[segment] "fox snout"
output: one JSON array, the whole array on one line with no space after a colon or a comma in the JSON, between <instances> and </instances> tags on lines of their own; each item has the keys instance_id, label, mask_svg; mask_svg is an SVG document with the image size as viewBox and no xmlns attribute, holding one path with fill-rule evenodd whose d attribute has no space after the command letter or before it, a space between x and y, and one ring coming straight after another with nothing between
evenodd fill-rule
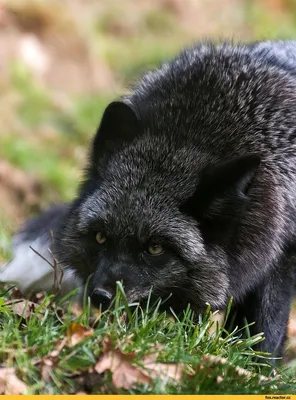
<instances>
[{"instance_id":1,"label":"fox snout","mask_svg":"<svg viewBox=\"0 0 296 400\"><path fill-rule=\"evenodd\" d=\"M109 308L115 296L116 292L117 282L121 283L124 289L128 301L140 298L142 293L140 291L147 282L141 279L140 274L137 274L135 270L140 268L133 268L131 263L124 263L110 262L108 259L108 262L102 262L97 266L96 271L91 278L89 282L88 292L91 302L94 307L99 308L103 311ZM135 283L136 281L140 290L135 293Z\"/></svg>"},{"instance_id":2,"label":"fox snout","mask_svg":"<svg viewBox=\"0 0 296 400\"><path fill-rule=\"evenodd\" d=\"M90 296L91 301L93 305L97 308L99 308L103 311L107 310L111 304L114 297L114 293L112 293L112 292L99 287L93 290Z\"/></svg>"}]
</instances>

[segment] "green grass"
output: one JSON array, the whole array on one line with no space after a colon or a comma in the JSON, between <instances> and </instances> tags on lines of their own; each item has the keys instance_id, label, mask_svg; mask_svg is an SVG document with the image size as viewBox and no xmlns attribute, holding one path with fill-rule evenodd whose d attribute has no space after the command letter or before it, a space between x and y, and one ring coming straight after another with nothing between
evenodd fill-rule
<instances>
[{"instance_id":1,"label":"green grass","mask_svg":"<svg viewBox=\"0 0 296 400\"><path fill-rule=\"evenodd\" d=\"M51 297L47 297L27 320L14 314L9 305L5 305L4 300L8 298L10 292L6 293L0 301L0 359L3 367L15 366L17 374L28 386L28 392L32 394L52 394L73 393L86 390L93 393L180 393L184 394L195 393L199 394L222 393L294 393L296 380L284 370L277 377L273 378L273 367L269 366L269 361L262 358L256 361L251 345L261 340L260 335L242 340L240 332L225 333L222 327L214 326L210 309L199 319L198 324L194 323L192 313L189 308L179 320L158 311L158 305L145 309L138 307L131 309L119 289L113 309L102 314L97 320L93 335L87 337L72 348L65 346L50 368L46 380L42 374L42 359L55 349L58 342L64 338L73 322L89 326L89 308L85 307L84 312L78 317L74 318L70 308L62 315L58 310L62 302L53 305ZM158 362L167 363L185 363L185 372L192 371L190 379L185 375L179 384L169 382L165 385L158 379L154 380L151 385L142 385L125 390L116 388L112 382L112 374L107 372L102 375L89 371L104 354L104 340L107 339L124 354L134 354L134 366L140 365L144 355L158 351ZM206 365L203 357L209 354L228 359L225 364ZM241 367L251 372L251 376L248 380L242 375L235 373L235 367ZM262 375L270 378L265 382L259 379Z\"/></svg>"}]
</instances>

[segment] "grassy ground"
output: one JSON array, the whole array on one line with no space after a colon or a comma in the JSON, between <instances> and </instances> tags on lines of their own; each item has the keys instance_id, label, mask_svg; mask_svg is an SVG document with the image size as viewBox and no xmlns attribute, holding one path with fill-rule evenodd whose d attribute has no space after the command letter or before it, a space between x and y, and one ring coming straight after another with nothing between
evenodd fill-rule
<instances>
[{"instance_id":1,"label":"grassy ground","mask_svg":"<svg viewBox=\"0 0 296 400\"><path fill-rule=\"evenodd\" d=\"M11 236L23 220L51 203L73 199L85 161L86 147L108 102L123 92L127 86L143 72L176 53L183 47L202 37L224 37L242 40L268 38L296 38L296 4L294 0L249 0L219 0L219 13L215 0L195 1L162 0L90 1L87 6L82 0L67 2L39 0L6 0L0 6L0 40L1 58L0 99L1 112L0 132L0 262L9 258ZM210 334L208 316L204 316L198 328L193 324L189 313L180 321L174 321L161 314L137 311L128 323L122 316L124 306L99 318L93 332L89 328L88 310L78 317L73 316L73 311L63 311L48 298L24 319L20 317L10 303L16 297L13 290L0 297L0 325L1 367L11 367L25 386L19 387L31 393L110 392L125 390L113 383L110 372L97 373L95 367L104 354L109 354L105 342L110 336L120 358L125 360L129 375L143 375L137 370L144 354L157 351L159 361L185 365L180 384L164 386L163 382L149 382L137 389L127 388L128 392L236 393L283 392L296 392L291 372L282 370L274 382L259 377L272 375L272 368L255 365L249 347L253 340L241 341L237 333L222 339L220 330ZM71 348L74 321L83 339ZM289 355L294 353L296 332L291 337ZM246 382L246 372L238 373L237 366L250 371L252 375ZM208 353L218 357L211 360L204 358ZM166 367L162 367L167 374L172 371ZM87 327L85 336L81 324ZM136 369L130 369L129 364L135 365Z\"/></svg>"},{"instance_id":2,"label":"grassy ground","mask_svg":"<svg viewBox=\"0 0 296 400\"><path fill-rule=\"evenodd\" d=\"M247 339L241 339L241 331L223 335L223 328L215 324L210 309L205 315L200 316L198 326L193 320L190 310L186 311L181 319L170 317L158 311L157 306L152 307L150 311L139 307L129 308L119 288L114 309L90 319L88 306L79 316L71 307L61 309L62 302L54 304L50 298L39 298L38 304L30 303L24 311L24 302L15 299L15 295L7 293L5 297L10 299L0 305L0 319L2 327L0 334L0 354L1 362L10 373L7 383L15 392L59 394L64 393L183 393L234 393L295 393L296 380L288 369L277 371L269 365L270 360L262 358L256 361L250 346L262 339L260 335ZM0 370L0 390L1 386L1 370Z\"/></svg>"}]
</instances>

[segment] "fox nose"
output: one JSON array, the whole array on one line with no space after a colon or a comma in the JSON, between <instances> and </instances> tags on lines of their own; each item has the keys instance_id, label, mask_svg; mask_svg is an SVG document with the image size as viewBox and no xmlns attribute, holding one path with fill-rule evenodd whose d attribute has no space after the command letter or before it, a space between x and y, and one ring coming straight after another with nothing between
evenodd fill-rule
<instances>
[{"instance_id":1,"label":"fox nose","mask_svg":"<svg viewBox=\"0 0 296 400\"><path fill-rule=\"evenodd\" d=\"M97 308L100 308L101 306L102 311L103 311L107 310L111 303L113 297L112 293L111 293L104 289L100 288L95 288L97 289L94 289L91 295L91 301L93 305Z\"/></svg>"}]
</instances>

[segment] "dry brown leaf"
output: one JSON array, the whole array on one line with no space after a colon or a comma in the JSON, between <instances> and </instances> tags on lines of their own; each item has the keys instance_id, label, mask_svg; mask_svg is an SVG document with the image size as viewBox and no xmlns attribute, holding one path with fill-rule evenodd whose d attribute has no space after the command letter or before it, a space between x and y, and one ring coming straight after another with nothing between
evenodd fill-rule
<instances>
[{"instance_id":1,"label":"dry brown leaf","mask_svg":"<svg viewBox=\"0 0 296 400\"><path fill-rule=\"evenodd\" d=\"M72 323L69 328L67 333L68 339L68 346L71 347L75 346L77 344L82 340L87 337L93 335L94 331L92 328L88 328L82 325L76 323Z\"/></svg>"},{"instance_id":2,"label":"dry brown leaf","mask_svg":"<svg viewBox=\"0 0 296 400\"><path fill-rule=\"evenodd\" d=\"M151 383L151 378L143 371L138 367L132 365L131 362L135 355L126 355L117 350L113 352L110 351L104 354L102 358L95 366L96 372L100 374L108 370L112 372L112 381L115 387L120 388L128 389L132 388L136 384L147 384Z\"/></svg>"},{"instance_id":3,"label":"dry brown leaf","mask_svg":"<svg viewBox=\"0 0 296 400\"><path fill-rule=\"evenodd\" d=\"M217 365L227 365L227 367L231 369L237 376L241 376L243 379L248 380L253 376L252 372L240 367L236 366L235 366L231 363L225 358L220 356L210 355L209 354L203 356L201 362L201 364L197 367L196 372L197 372L202 369L207 368L208 368L210 374L212 367L213 367ZM266 377L262 375L258 375L260 381L270 381L270 378Z\"/></svg>"},{"instance_id":4,"label":"dry brown leaf","mask_svg":"<svg viewBox=\"0 0 296 400\"><path fill-rule=\"evenodd\" d=\"M143 367L149 374L152 379L161 378L159 379L164 382L171 381L175 381L177 384L181 381L184 370L184 363L169 363L157 362L158 353L154 353L143 357L142 361Z\"/></svg>"},{"instance_id":5,"label":"dry brown leaf","mask_svg":"<svg viewBox=\"0 0 296 400\"><path fill-rule=\"evenodd\" d=\"M57 358L62 350L65 346L67 341L67 338L63 338L63 339L58 341L56 344L55 349L48 354L48 357L53 358Z\"/></svg>"},{"instance_id":6,"label":"dry brown leaf","mask_svg":"<svg viewBox=\"0 0 296 400\"><path fill-rule=\"evenodd\" d=\"M48 358L44 358L46 359L43 359L41 367L41 376L44 381L45 382L47 383L51 381L51 372L54 365L54 362Z\"/></svg>"},{"instance_id":7,"label":"dry brown leaf","mask_svg":"<svg viewBox=\"0 0 296 400\"><path fill-rule=\"evenodd\" d=\"M34 360L34 365L40 365L42 379L46 382L49 382L51 379L51 372L53 368L55 368L58 362L58 358L60 353L65 346L67 342L67 338L66 337L57 342L54 350L48 353L48 355L44 357L40 358Z\"/></svg>"},{"instance_id":8,"label":"dry brown leaf","mask_svg":"<svg viewBox=\"0 0 296 400\"><path fill-rule=\"evenodd\" d=\"M19 300L14 302L10 302L6 305L13 311L13 313L25 319L29 319L35 312L39 305L33 302L26 300ZM42 317L42 313L38 312L37 317L40 318Z\"/></svg>"},{"instance_id":9,"label":"dry brown leaf","mask_svg":"<svg viewBox=\"0 0 296 400\"><path fill-rule=\"evenodd\" d=\"M26 384L17 377L15 373L15 369L13 368L0 368L0 394L25 394L27 390L27 388Z\"/></svg>"},{"instance_id":10,"label":"dry brown leaf","mask_svg":"<svg viewBox=\"0 0 296 400\"><path fill-rule=\"evenodd\" d=\"M104 354L100 361L95 365L95 371L100 374L108 370L112 372L112 381L115 387L120 388L129 389L138 384L151 384L153 379L159 378L163 385L170 381L180 382L184 369L184 364L168 363L156 362L160 351L163 347L159 345L155 346L155 352L145 356L139 361L141 365L133 365L136 357L135 353L124 354L119 349L112 349L111 337L105 337L103 348Z\"/></svg>"},{"instance_id":11,"label":"dry brown leaf","mask_svg":"<svg viewBox=\"0 0 296 400\"><path fill-rule=\"evenodd\" d=\"M47 362L48 359L51 362L56 362L56 360L58 357L60 353L67 343L67 339L66 337L61 340L58 340L56 343L55 348L44 357L41 357L34 360L33 363L35 365L43 364Z\"/></svg>"}]
</instances>

